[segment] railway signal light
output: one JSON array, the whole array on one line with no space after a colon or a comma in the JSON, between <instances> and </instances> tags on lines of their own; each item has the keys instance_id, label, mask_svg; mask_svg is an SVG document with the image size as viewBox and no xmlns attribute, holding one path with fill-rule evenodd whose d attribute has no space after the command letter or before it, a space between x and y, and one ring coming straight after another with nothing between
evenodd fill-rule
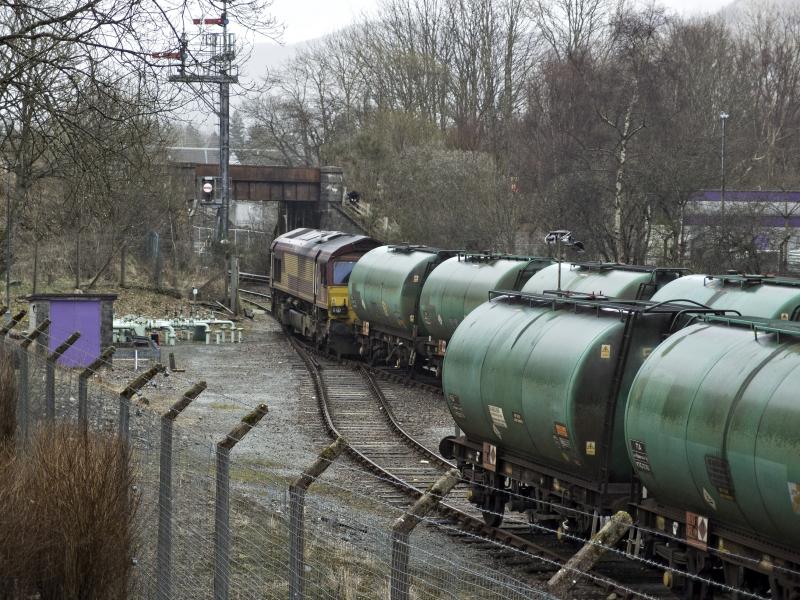
<instances>
[{"instance_id":1,"label":"railway signal light","mask_svg":"<svg viewBox=\"0 0 800 600\"><path fill-rule=\"evenodd\" d=\"M202 202L207 203L212 203L214 200L214 181L212 177L204 177L201 189L202 195Z\"/></svg>"}]
</instances>

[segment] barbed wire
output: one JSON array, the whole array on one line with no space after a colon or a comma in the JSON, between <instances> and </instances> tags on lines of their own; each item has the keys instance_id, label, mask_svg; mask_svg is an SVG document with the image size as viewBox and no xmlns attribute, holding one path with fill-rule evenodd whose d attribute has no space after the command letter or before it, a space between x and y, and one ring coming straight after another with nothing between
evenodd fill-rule
<instances>
[{"instance_id":1,"label":"barbed wire","mask_svg":"<svg viewBox=\"0 0 800 600\"><path fill-rule=\"evenodd\" d=\"M679 575L683 575L691 579L729 591L737 592L745 596L755 598L761 598L758 595L705 578L699 576L694 574L681 571L677 569L671 568L670 570ZM653 567L660 569L666 568L665 566L656 562L639 556L633 555L613 547L603 546L606 550L611 551L632 560L636 560ZM386 484L395 485L394 481L377 475L360 468L352 467L339 463L337 466L342 469L347 469L353 471L358 471L361 477L369 477L374 480ZM594 518L595 514L570 507L566 507L547 501L536 501L547 505L570 511L576 514L581 514L588 517ZM232 404L248 408L252 408L253 404L241 400L228 394L220 393L214 390L215 394L223 398L230 400ZM510 522L515 523L523 524L529 527L538 529L547 533L552 534L558 533L554 529L531 523L527 521L517 520L512 518ZM648 530L640 527L641 530L652 533L677 542L685 543L685 540L670 535L663 532ZM519 553L518 549L498 543L497 541L478 536L475 536L476 539L496 545L506 550L512 550ZM620 587L615 582L611 582L588 573L578 572L583 576L587 576L597 582L606 585L614 585ZM66 385L71 394L75 383L74 378L74 371L67 370L67 380ZM451 527L431 519L423 519L425 522L433 527L441 529L450 529ZM589 543L593 543L591 540L568 533L561 533L576 542ZM404 511L393 506L387 502L381 502L385 508L392 509L401 515ZM44 364L46 363L46 357L33 353L34 360ZM533 560L549 562L542 557L524 553ZM530 501L525 495L514 494L505 489L503 493L508 493L513 496ZM756 564L759 562L749 557L744 557L726 552L729 556L733 556L746 559ZM460 482L476 486L476 482L471 481L461 478ZM182 380L192 384L195 382L185 377L176 377L177 380ZM376 498L364 494L360 496L365 500L368 496L373 503ZM562 566L556 561L550 561L555 568ZM325 479L325 484L331 486L335 486L331 481ZM103 366L113 366L113 363L106 361ZM463 530L452 528L460 534L464 535ZM631 593L645 597L635 591L631 589ZM797 573L790 569L784 569L790 573ZM10 340L5 339L6 345L10 344ZM59 373L64 374L64 370L59 368ZM345 486L336 486L345 491ZM99 373L99 369L92 371L96 374ZM249 469L249 466L244 466L243 469ZM205 474L208 477L210 470ZM474 534L468 533L467 535L473 536ZM82 355L87 356L86 351ZM112 393L114 390L106 390ZM777 564L775 568L781 568ZM483 511L488 513L493 514L489 511ZM76 347L75 350L81 350ZM715 551L712 547L710 550Z\"/></svg>"}]
</instances>

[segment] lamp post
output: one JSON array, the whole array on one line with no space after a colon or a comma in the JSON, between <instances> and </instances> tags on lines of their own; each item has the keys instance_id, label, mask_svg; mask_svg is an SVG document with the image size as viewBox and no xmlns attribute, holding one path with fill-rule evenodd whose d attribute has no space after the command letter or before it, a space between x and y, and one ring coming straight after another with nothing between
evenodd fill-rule
<instances>
[{"instance_id":1,"label":"lamp post","mask_svg":"<svg viewBox=\"0 0 800 600\"><path fill-rule=\"evenodd\" d=\"M723 234L725 229L725 130L726 122L729 117L728 113L723 111L718 114L721 121L721 193L720 197L721 215L721 223Z\"/></svg>"},{"instance_id":2,"label":"lamp post","mask_svg":"<svg viewBox=\"0 0 800 600\"><path fill-rule=\"evenodd\" d=\"M570 231L566 230L556 230L548 233L545 237L545 241L549 246L556 245L556 258L558 266L557 277L557 292L561 292L561 274L562 252L562 246L573 247L579 252L584 252L584 244L580 241L574 240Z\"/></svg>"}]
</instances>

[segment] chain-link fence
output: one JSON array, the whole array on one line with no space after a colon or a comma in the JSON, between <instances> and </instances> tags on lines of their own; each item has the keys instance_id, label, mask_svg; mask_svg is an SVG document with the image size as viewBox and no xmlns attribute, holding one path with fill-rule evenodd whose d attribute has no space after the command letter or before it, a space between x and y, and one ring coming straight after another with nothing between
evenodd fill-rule
<instances>
[{"instance_id":1,"label":"chain-link fence","mask_svg":"<svg viewBox=\"0 0 800 600\"><path fill-rule=\"evenodd\" d=\"M107 376L112 358L109 352L85 368L62 368L57 361L65 347L51 351L32 339L36 333L18 339L3 338L4 350L14 355L18 385L18 443L22 445L49 423L70 423L80 430L126 439L135 477L130 496L136 515L134 560L129 597L165 598L432 598L529 598L544 594L529 582L501 572L489 562L442 550L453 525L423 517L424 530L439 530L436 535L415 533L398 540L391 527L410 505L391 503L369 489L386 483L342 458L336 462L345 473L336 478L322 472L336 457L318 458L319 470L307 472L301 492L297 485L305 464L283 464L281 457L260 455L270 436L269 419L260 424L268 409L228 398L224 418L215 420L213 432L196 427L201 418L191 403L204 392L205 383L179 382L181 391L169 403L149 401L150 390L167 373L159 363L136 373L126 365L114 367L130 376L120 385ZM398 571L398 546L408 554L407 566ZM363 487L348 485L358 479L369 481Z\"/></svg>"}]
</instances>

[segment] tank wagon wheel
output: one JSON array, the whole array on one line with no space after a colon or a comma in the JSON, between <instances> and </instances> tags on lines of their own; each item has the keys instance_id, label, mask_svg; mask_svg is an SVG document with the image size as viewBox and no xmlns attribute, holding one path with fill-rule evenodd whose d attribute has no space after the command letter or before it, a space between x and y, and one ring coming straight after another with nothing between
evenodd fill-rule
<instances>
[{"instance_id":1,"label":"tank wagon wheel","mask_svg":"<svg viewBox=\"0 0 800 600\"><path fill-rule=\"evenodd\" d=\"M487 525L491 527L499 527L503 521L506 502L502 494L492 493L485 498L484 505L481 509L482 518Z\"/></svg>"},{"instance_id":2,"label":"tank wagon wheel","mask_svg":"<svg viewBox=\"0 0 800 600\"><path fill-rule=\"evenodd\" d=\"M558 525L556 532L556 537L559 542L565 542L569 541L572 534L573 529L570 525L568 521L565 520Z\"/></svg>"},{"instance_id":3,"label":"tank wagon wheel","mask_svg":"<svg viewBox=\"0 0 800 600\"><path fill-rule=\"evenodd\" d=\"M769 582L770 588L770 597L776 600L800 600L800 586L789 582L780 581L779 578L771 577Z\"/></svg>"}]
</instances>

